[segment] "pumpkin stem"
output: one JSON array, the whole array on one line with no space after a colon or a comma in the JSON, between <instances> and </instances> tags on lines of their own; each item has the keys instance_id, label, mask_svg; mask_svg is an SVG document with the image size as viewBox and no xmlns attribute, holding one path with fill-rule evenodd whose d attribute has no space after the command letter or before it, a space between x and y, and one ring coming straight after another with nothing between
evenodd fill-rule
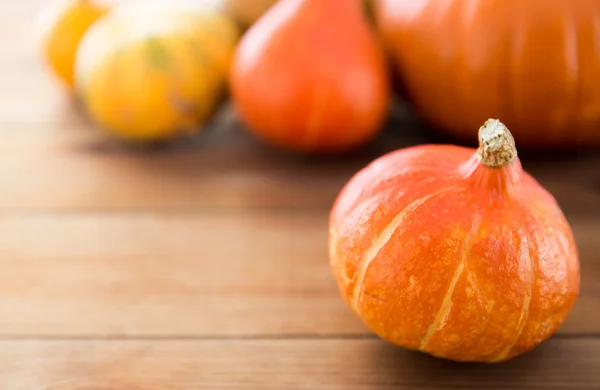
<instances>
[{"instance_id":1,"label":"pumpkin stem","mask_svg":"<svg viewBox=\"0 0 600 390\"><path fill-rule=\"evenodd\" d=\"M517 155L517 152L514 139L507 127L497 119L488 119L479 130L479 147L477 152L480 162L487 167L492 168L501 168L511 163Z\"/></svg>"}]
</instances>

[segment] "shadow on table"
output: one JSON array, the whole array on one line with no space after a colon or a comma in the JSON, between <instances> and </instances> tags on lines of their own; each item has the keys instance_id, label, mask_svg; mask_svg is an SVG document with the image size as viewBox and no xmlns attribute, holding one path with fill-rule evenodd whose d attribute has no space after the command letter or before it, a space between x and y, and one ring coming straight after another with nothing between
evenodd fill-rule
<instances>
[{"instance_id":1,"label":"shadow on table","mask_svg":"<svg viewBox=\"0 0 600 390\"><path fill-rule=\"evenodd\" d=\"M374 386L373 379L377 378L378 388L393 389L417 388L422 389L494 389L525 388L567 388L587 369L579 364L587 359L584 355L571 360L573 349L568 342L584 343L584 340L555 339L547 342L530 352L506 362L493 364L485 363L459 363L433 357L423 353L408 351L384 342L374 344L368 351L369 355L361 357L363 363L365 358L372 362L369 376L365 376L363 385L367 387L367 379ZM351 388L363 388L355 380ZM575 360L579 361L578 366L574 368ZM371 370L377 370L376 375Z\"/></svg>"}]
</instances>

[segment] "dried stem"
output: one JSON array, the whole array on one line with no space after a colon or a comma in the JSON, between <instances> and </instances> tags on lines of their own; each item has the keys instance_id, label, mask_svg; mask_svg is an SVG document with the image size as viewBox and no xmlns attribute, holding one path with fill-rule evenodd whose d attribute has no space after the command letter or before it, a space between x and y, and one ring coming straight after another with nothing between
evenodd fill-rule
<instances>
[{"instance_id":1,"label":"dried stem","mask_svg":"<svg viewBox=\"0 0 600 390\"><path fill-rule=\"evenodd\" d=\"M479 130L479 141L478 156L481 163L490 168L501 168L511 163L517 155L514 138L506 126L497 119L489 119Z\"/></svg>"}]
</instances>

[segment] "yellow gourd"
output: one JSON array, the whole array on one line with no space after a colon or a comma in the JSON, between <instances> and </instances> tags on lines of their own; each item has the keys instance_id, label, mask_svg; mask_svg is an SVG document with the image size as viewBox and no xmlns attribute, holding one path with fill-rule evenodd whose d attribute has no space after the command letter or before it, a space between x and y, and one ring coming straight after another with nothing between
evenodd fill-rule
<instances>
[{"instance_id":1,"label":"yellow gourd","mask_svg":"<svg viewBox=\"0 0 600 390\"><path fill-rule=\"evenodd\" d=\"M142 2L117 9L95 25L82 40L76 63L76 80L78 93L88 113L95 122L125 140L138 141L162 141L197 131L216 109L226 89L229 66L240 33L232 19L216 10L187 9L167 6L148 7Z\"/></svg>"},{"instance_id":2,"label":"yellow gourd","mask_svg":"<svg viewBox=\"0 0 600 390\"><path fill-rule=\"evenodd\" d=\"M92 0L62 0L49 3L40 13L37 23L37 31L40 49L40 54L48 67L64 84L67 88L72 89L74 81L74 64L77 51L80 41L88 29L92 25L109 11L108 5Z\"/></svg>"}]
</instances>

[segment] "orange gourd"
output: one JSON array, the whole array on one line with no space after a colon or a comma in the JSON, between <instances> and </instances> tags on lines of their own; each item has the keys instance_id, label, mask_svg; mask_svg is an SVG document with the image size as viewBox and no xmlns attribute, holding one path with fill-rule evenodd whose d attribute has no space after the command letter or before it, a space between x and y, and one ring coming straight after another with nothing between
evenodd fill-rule
<instances>
[{"instance_id":1,"label":"orange gourd","mask_svg":"<svg viewBox=\"0 0 600 390\"><path fill-rule=\"evenodd\" d=\"M357 147L371 140L379 131L387 113L389 96L388 71L384 53L362 12L362 3L357 0L280 0L249 29L241 40L232 64L231 79L231 94L239 115L250 131L262 139L287 150L318 153L343 151Z\"/></svg>"},{"instance_id":2,"label":"orange gourd","mask_svg":"<svg viewBox=\"0 0 600 390\"><path fill-rule=\"evenodd\" d=\"M439 129L462 140L469 137L471 130L490 117L501 117L510 129L519 145L530 148L600 146L600 48L598 44L600 5L598 0L537 0L517 1L495 0L375 0L375 12L378 26L411 102L422 117Z\"/></svg>"},{"instance_id":3,"label":"orange gourd","mask_svg":"<svg viewBox=\"0 0 600 390\"><path fill-rule=\"evenodd\" d=\"M89 28L109 11L109 6L94 0L62 0L51 3L43 9L37 22L38 31L42 56L46 64L68 89L72 89L74 84L74 64L80 41Z\"/></svg>"},{"instance_id":4,"label":"orange gourd","mask_svg":"<svg viewBox=\"0 0 600 390\"><path fill-rule=\"evenodd\" d=\"M457 361L497 362L507 360L532 349L555 333L568 315L578 296L580 284L578 251L570 226L554 198L531 176L522 170L511 133L498 120L489 120L479 131L480 146L477 150L453 145L420 145L392 152L377 159L354 176L341 191L331 211L329 245L331 266L343 298L368 327L385 340L406 348Z\"/></svg>"},{"instance_id":5,"label":"orange gourd","mask_svg":"<svg viewBox=\"0 0 600 390\"><path fill-rule=\"evenodd\" d=\"M231 59L239 37L239 31L233 20L216 9L197 7L193 4L182 3L137 1L125 3L117 8L91 28L82 41L76 63L76 80L77 90L87 112L94 122L123 140L139 142L162 142L198 132L215 111L225 95Z\"/></svg>"}]
</instances>

